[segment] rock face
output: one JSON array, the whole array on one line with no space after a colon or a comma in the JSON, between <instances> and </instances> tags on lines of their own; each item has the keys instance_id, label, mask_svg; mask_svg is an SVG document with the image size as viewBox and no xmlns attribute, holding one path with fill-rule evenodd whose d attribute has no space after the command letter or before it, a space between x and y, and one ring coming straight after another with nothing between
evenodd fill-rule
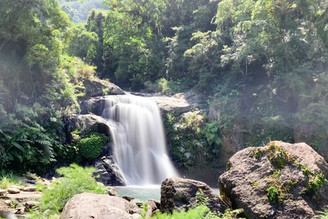
<instances>
[{"instance_id":1,"label":"rock face","mask_svg":"<svg viewBox=\"0 0 328 219\"><path fill-rule=\"evenodd\" d=\"M154 96L149 98L156 102L162 113L164 113L164 114L169 112L175 115L179 115L186 112L190 111L192 108L192 107L187 101L187 100L181 97L177 97L159 96Z\"/></svg>"},{"instance_id":2,"label":"rock face","mask_svg":"<svg viewBox=\"0 0 328 219\"><path fill-rule=\"evenodd\" d=\"M107 81L102 80L94 78L95 79L87 79L83 81L83 83L85 87L85 96L82 98L87 99L91 97L107 95L121 95L125 94L123 90L116 85Z\"/></svg>"},{"instance_id":3,"label":"rock face","mask_svg":"<svg viewBox=\"0 0 328 219\"><path fill-rule=\"evenodd\" d=\"M214 194L211 188L206 184L202 182L194 180L174 177L175 178L169 178L162 182L161 189L161 212L172 212L173 210L177 210L188 209L194 207L198 200L202 202L206 199L208 199L208 203L206 205L214 212L223 213L227 207L225 203L219 199L218 195ZM196 193L201 190L202 195L196 195Z\"/></svg>"},{"instance_id":4,"label":"rock face","mask_svg":"<svg viewBox=\"0 0 328 219\"><path fill-rule=\"evenodd\" d=\"M96 115L101 116L103 112L105 101L105 97L101 97L103 96L99 97L94 97L87 100L81 102L80 104L81 114L87 114L91 113Z\"/></svg>"},{"instance_id":5,"label":"rock face","mask_svg":"<svg viewBox=\"0 0 328 219\"><path fill-rule=\"evenodd\" d=\"M109 219L128 219L139 218L140 211L137 206L127 201L122 198L106 195L87 193L83 193L73 196L66 204L61 215L60 219L75 219L86 218Z\"/></svg>"},{"instance_id":6,"label":"rock face","mask_svg":"<svg viewBox=\"0 0 328 219\"><path fill-rule=\"evenodd\" d=\"M267 146L258 148L250 147L238 152L230 158L227 171L219 177L219 181L221 194L230 200L233 208L243 208L246 218L313 218L316 210L321 210L323 206L328 204L328 184L325 178L328 178L328 165L322 157L318 154L309 146L304 143L292 144L280 142L270 142Z\"/></svg>"},{"instance_id":7,"label":"rock face","mask_svg":"<svg viewBox=\"0 0 328 219\"><path fill-rule=\"evenodd\" d=\"M109 128L106 121L102 117L95 115L92 114L80 115L73 114L68 120L68 132L71 132L77 129L83 134L94 132L102 133L106 135L109 135Z\"/></svg>"},{"instance_id":8,"label":"rock face","mask_svg":"<svg viewBox=\"0 0 328 219\"><path fill-rule=\"evenodd\" d=\"M112 155L108 155L110 156L104 156L100 159L96 160L94 165L97 170L96 175L100 176L97 180L101 182L106 185L117 186L121 186L126 185L125 181L117 165L114 161Z\"/></svg>"}]
</instances>

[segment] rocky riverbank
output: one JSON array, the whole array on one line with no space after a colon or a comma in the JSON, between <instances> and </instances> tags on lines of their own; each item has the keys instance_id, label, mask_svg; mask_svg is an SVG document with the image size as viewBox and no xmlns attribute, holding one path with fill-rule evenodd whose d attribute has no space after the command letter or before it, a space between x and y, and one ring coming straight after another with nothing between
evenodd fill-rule
<instances>
[{"instance_id":1,"label":"rocky riverbank","mask_svg":"<svg viewBox=\"0 0 328 219\"><path fill-rule=\"evenodd\" d=\"M117 192L111 188L107 195L85 193L74 196L66 205L60 218L82 218L86 216L96 218L148 218L160 211L171 213L175 211L189 210L201 205L208 207L215 215L221 215L228 209L242 209L243 213L239 215L248 218L314 218L318 211L323 211L328 205L328 164L321 156L305 143L292 144L276 141L270 143L264 147L249 147L237 153L229 159L226 172L219 177L220 197L214 193L208 185L202 182L190 179L178 178L169 178L163 181L161 187L161 200L150 200L143 202L136 200L131 197L117 197ZM39 203L31 201L35 198L40 197L41 193L36 191L36 187L30 184L17 187L12 186L6 190L0 191L0 207L3 217L8 213L20 213ZM40 180L44 184L48 184L48 181ZM17 203L15 209L12 203ZM149 207L144 208L145 204Z\"/></svg>"}]
</instances>

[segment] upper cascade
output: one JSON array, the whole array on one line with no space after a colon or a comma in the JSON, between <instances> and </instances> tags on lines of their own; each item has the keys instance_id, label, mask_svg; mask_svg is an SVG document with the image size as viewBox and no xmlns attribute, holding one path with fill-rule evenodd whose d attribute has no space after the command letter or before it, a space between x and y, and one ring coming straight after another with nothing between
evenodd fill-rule
<instances>
[{"instance_id":1,"label":"upper cascade","mask_svg":"<svg viewBox=\"0 0 328 219\"><path fill-rule=\"evenodd\" d=\"M167 154L166 143L163 126L159 110L155 102L147 98L130 95L119 95L117 96L110 96L106 98L102 117L108 121L110 128L111 135L113 139L113 152L114 158L124 177L127 185L136 185L140 186L158 184L168 177L177 176L178 174Z\"/></svg>"}]
</instances>

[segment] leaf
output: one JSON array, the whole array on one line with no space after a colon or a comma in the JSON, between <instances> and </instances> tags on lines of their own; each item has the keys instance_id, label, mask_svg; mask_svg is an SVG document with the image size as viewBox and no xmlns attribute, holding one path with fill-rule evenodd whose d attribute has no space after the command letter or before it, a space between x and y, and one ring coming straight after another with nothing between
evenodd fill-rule
<instances>
[{"instance_id":1,"label":"leaf","mask_svg":"<svg viewBox=\"0 0 328 219\"><path fill-rule=\"evenodd\" d=\"M23 146L22 146L16 142L12 142L12 145L16 147L14 148L16 148L23 152L25 151Z\"/></svg>"}]
</instances>

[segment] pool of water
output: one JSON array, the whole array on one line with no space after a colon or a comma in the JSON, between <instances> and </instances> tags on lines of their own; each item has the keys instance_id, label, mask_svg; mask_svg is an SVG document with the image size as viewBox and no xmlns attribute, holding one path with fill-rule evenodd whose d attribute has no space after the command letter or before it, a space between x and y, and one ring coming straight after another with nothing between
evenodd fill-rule
<instances>
[{"instance_id":1,"label":"pool of water","mask_svg":"<svg viewBox=\"0 0 328 219\"><path fill-rule=\"evenodd\" d=\"M146 201L150 199L160 200L160 185L152 185L150 186L117 186L115 187L117 190L120 197L125 196L127 196L132 197L141 201ZM217 188L213 188L214 193L218 195L219 195L219 189Z\"/></svg>"},{"instance_id":2,"label":"pool of water","mask_svg":"<svg viewBox=\"0 0 328 219\"><path fill-rule=\"evenodd\" d=\"M142 201L146 201L150 199L160 200L160 185L152 185L150 186L117 186L115 187L117 190L120 197L125 196L133 197L134 198Z\"/></svg>"}]
</instances>

